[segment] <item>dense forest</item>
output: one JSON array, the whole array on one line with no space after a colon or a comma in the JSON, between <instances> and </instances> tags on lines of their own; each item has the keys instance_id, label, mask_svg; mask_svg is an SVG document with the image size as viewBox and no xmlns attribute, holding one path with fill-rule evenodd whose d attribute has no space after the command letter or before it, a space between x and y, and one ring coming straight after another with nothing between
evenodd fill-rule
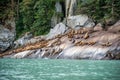
<instances>
[{"instance_id":1,"label":"dense forest","mask_svg":"<svg viewBox=\"0 0 120 80\"><path fill-rule=\"evenodd\" d=\"M61 20L62 22L64 18L62 17L65 17L65 0L4 0L0 0L0 24L4 24L4 21L7 19L11 18L15 18L16 28L16 36L18 37L22 34L29 31L30 32L31 32L35 35L42 35L48 33L51 27L51 19L53 15L57 15L63 18ZM78 0L74 15L82 14L86 14L94 20L94 22L98 23L100 22L104 25L108 25L113 24L118 20L120 19L120 0ZM55 8L55 3L58 1L59 1L62 6L63 13L62 14L56 13Z\"/></svg>"}]
</instances>

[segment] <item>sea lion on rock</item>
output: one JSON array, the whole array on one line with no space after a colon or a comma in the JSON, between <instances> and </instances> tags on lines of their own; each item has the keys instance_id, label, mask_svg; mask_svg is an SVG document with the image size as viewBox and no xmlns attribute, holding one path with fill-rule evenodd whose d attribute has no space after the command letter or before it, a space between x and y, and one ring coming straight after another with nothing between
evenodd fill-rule
<instances>
[{"instance_id":1,"label":"sea lion on rock","mask_svg":"<svg viewBox=\"0 0 120 80\"><path fill-rule=\"evenodd\" d=\"M84 39L90 38L89 37L88 32L84 35Z\"/></svg>"},{"instance_id":2,"label":"sea lion on rock","mask_svg":"<svg viewBox=\"0 0 120 80\"><path fill-rule=\"evenodd\" d=\"M108 42L100 44L103 46L107 46L108 47L112 45L112 43Z\"/></svg>"}]
</instances>

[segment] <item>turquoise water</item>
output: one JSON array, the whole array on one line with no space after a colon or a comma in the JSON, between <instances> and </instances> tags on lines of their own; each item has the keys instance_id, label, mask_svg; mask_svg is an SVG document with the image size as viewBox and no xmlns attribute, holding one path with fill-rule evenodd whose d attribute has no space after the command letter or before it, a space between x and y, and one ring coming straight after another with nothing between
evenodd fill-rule
<instances>
[{"instance_id":1,"label":"turquoise water","mask_svg":"<svg viewBox=\"0 0 120 80\"><path fill-rule=\"evenodd\" d=\"M87 60L56 60L32 59L0 59L0 80L120 80L120 61L107 61L101 60L103 61Z\"/></svg>"}]
</instances>

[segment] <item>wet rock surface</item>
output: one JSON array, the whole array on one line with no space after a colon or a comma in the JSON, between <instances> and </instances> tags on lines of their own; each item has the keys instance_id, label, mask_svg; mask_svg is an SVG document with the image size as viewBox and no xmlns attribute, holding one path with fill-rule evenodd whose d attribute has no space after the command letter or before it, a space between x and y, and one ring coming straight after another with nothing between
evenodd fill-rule
<instances>
[{"instance_id":1,"label":"wet rock surface","mask_svg":"<svg viewBox=\"0 0 120 80\"><path fill-rule=\"evenodd\" d=\"M33 39L39 39L35 41L32 42L34 43L29 43L25 45L7 52L4 53L0 55L0 57L6 58L4 57L11 58L38 58L61 59L88 59L97 60L101 60L106 59L104 60L113 59L120 59L120 33L119 31L114 28L112 32L111 29L108 29L108 31L104 31L100 29L94 29L92 30L86 27L78 29L74 29L70 28L66 30L68 31L58 32L60 34L52 34L53 36L49 38L46 38L46 36L42 37L32 38ZM59 25L55 32L57 33L57 29L58 30L62 31L62 29L58 29L59 27ZM113 26L112 26L109 28L114 27L114 26ZM120 26L118 25L117 25L118 27ZM65 31L65 26L64 29ZM116 32L114 31L116 30Z\"/></svg>"}]
</instances>

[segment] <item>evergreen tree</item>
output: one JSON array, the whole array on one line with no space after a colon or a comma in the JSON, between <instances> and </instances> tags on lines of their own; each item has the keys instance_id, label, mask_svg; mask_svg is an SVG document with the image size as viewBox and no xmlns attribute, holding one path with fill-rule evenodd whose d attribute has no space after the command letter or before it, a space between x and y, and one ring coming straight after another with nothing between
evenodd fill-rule
<instances>
[{"instance_id":1,"label":"evergreen tree","mask_svg":"<svg viewBox=\"0 0 120 80\"><path fill-rule=\"evenodd\" d=\"M120 16L120 1L118 0L80 0L78 4L78 10L77 8L78 12L75 13L78 14L86 14L94 20L98 22L100 22L104 24L108 24L112 22L113 25L118 19L119 21L120 17L119 14Z\"/></svg>"}]
</instances>

